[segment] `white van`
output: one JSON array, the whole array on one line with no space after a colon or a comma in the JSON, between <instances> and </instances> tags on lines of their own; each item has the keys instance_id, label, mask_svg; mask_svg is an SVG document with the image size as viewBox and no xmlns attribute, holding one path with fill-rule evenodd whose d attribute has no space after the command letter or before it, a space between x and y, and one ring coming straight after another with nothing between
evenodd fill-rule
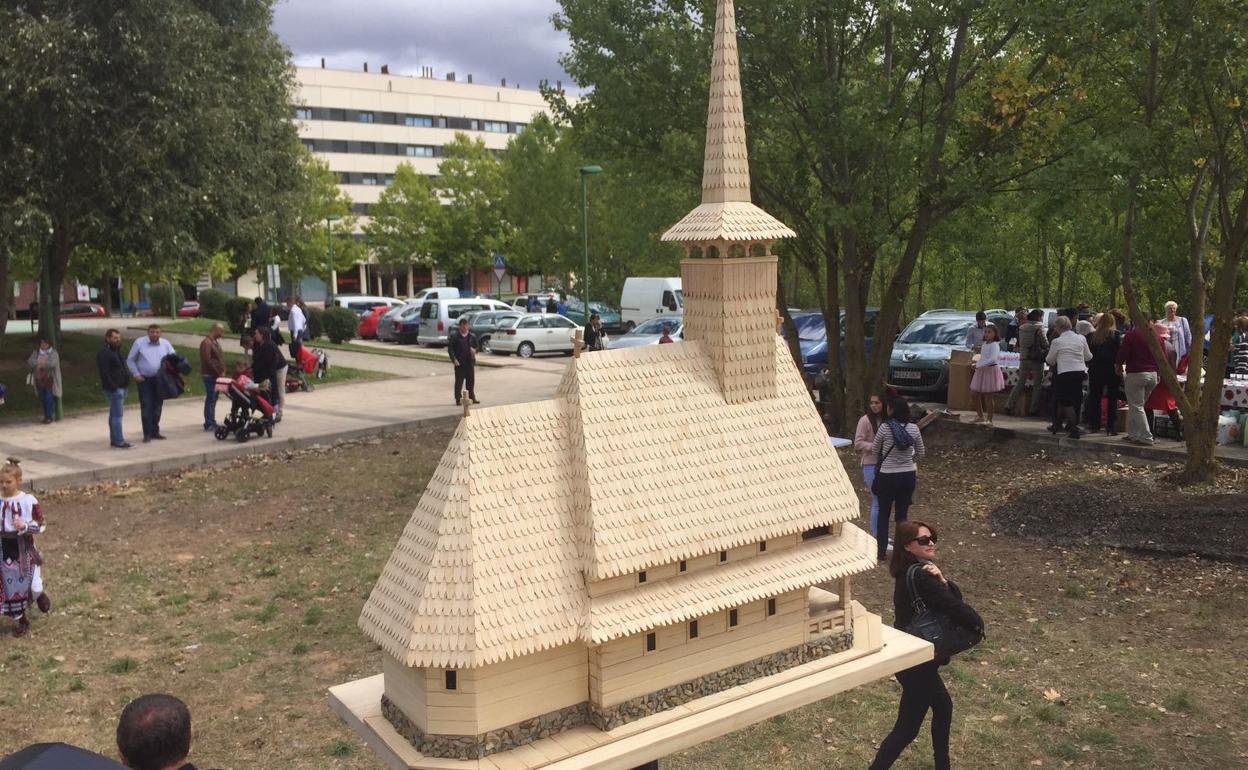
<instances>
[{"instance_id":1,"label":"white van","mask_svg":"<svg viewBox=\"0 0 1248 770\"><path fill-rule=\"evenodd\" d=\"M421 307L419 329L416 343L424 345L446 345L448 341L448 333L462 314L484 310L513 310L510 306L498 300L478 298L426 300Z\"/></svg>"},{"instance_id":2,"label":"white van","mask_svg":"<svg viewBox=\"0 0 1248 770\"><path fill-rule=\"evenodd\" d=\"M409 304L414 304L421 303L426 300L439 299L455 299L461 297L459 289L454 287L428 287L419 291L413 296L405 300Z\"/></svg>"},{"instance_id":3,"label":"white van","mask_svg":"<svg viewBox=\"0 0 1248 770\"><path fill-rule=\"evenodd\" d=\"M621 296L620 305L621 321L625 328L630 331L639 324L657 316L683 314L683 295L681 278L643 277L628 277L625 281Z\"/></svg>"},{"instance_id":4,"label":"white van","mask_svg":"<svg viewBox=\"0 0 1248 770\"><path fill-rule=\"evenodd\" d=\"M333 306L345 307L362 316L376 306L385 305L392 307L402 305L402 301L390 297L353 294L343 294L334 296Z\"/></svg>"}]
</instances>

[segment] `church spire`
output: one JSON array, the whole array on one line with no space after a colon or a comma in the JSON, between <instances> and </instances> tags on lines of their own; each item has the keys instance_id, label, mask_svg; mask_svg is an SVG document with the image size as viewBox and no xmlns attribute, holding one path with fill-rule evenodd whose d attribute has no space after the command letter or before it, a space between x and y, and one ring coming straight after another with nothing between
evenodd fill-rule
<instances>
[{"instance_id":1,"label":"church spire","mask_svg":"<svg viewBox=\"0 0 1248 770\"><path fill-rule=\"evenodd\" d=\"M721 0L717 4L714 34L702 188L702 203L750 202L750 181L738 53L734 1Z\"/></svg>"}]
</instances>

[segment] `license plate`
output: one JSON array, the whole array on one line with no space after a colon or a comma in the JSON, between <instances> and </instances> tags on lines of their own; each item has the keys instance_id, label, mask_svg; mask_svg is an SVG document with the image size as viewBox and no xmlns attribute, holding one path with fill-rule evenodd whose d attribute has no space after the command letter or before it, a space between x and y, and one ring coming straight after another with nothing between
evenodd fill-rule
<instances>
[{"instance_id":1,"label":"license plate","mask_svg":"<svg viewBox=\"0 0 1248 770\"><path fill-rule=\"evenodd\" d=\"M900 380L904 379L909 380L917 380L922 378L922 372L915 370L894 370L894 378Z\"/></svg>"}]
</instances>

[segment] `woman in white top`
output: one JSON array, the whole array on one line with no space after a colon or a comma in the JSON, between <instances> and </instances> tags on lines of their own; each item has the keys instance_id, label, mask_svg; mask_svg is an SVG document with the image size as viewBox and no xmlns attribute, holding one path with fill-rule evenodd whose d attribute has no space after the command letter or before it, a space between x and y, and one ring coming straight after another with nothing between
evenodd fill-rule
<instances>
[{"instance_id":1,"label":"woman in white top","mask_svg":"<svg viewBox=\"0 0 1248 770\"><path fill-rule=\"evenodd\" d=\"M1177 316L1177 303L1173 301L1167 301L1164 306L1165 315L1160 323L1166 326L1170 331L1170 344L1175 350L1176 358L1181 361L1183 357L1189 353L1192 345L1192 333L1188 318Z\"/></svg>"},{"instance_id":2,"label":"woman in white top","mask_svg":"<svg viewBox=\"0 0 1248 770\"><path fill-rule=\"evenodd\" d=\"M1004 377L1000 367L1000 346L997 329L993 324L985 328L984 339L980 352L980 357L975 366L975 371L969 386L976 404L977 416L975 423L993 423L994 403L994 395L1004 389ZM988 414L985 421L985 410Z\"/></svg>"},{"instance_id":3,"label":"woman in white top","mask_svg":"<svg viewBox=\"0 0 1248 770\"><path fill-rule=\"evenodd\" d=\"M1067 316L1058 316L1053 327L1057 335L1051 344L1046 361L1056 372L1053 380L1056 408L1054 423L1048 427L1053 435L1063 428L1063 421L1071 438L1079 439L1082 434L1078 426L1078 418L1083 398L1083 383L1087 373L1087 365L1093 358L1086 338L1073 332L1070 320Z\"/></svg>"}]
</instances>

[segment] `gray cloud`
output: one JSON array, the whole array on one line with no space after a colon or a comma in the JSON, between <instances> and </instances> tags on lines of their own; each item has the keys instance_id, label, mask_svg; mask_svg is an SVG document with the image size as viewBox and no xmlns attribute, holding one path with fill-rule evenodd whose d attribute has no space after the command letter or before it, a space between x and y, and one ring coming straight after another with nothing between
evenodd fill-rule
<instances>
[{"instance_id":1,"label":"gray cloud","mask_svg":"<svg viewBox=\"0 0 1248 770\"><path fill-rule=\"evenodd\" d=\"M316 67L323 56L330 68L359 69L367 60L371 72L387 63L395 74L419 74L421 66L432 66L438 78L453 70L460 79L471 73L479 83L497 83L502 78L526 88L536 88L540 80L571 82L558 63L558 57L568 49L566 37L551 26L550 16L559 8L555 0L285 0L276 7L274 30L292 51L297 64Z\"/></svg>"}]
</instances>

